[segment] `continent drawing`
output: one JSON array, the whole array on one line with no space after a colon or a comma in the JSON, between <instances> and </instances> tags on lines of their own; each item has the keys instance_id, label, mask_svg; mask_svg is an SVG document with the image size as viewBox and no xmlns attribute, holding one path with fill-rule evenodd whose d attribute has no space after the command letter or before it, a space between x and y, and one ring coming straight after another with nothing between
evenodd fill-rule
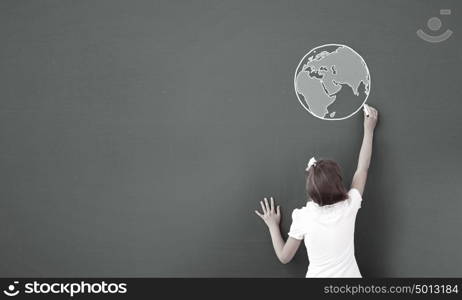
<instances>
[{"instance_id":1,"label":"continent drawing","mask_svg":"<svg viewBox=\"0 0 462 300\"><path fill-rule=\"evenodd\" d=\"M339 120L347 118L359 111L369 96L371 83L368 67L362 57L356 52L348 46L337 44L329 44L314 48L305 55L300 62L296 70L294 78L294 86L298 98L303 107L315 116L322 119Z\"/></svg>"}]
</instances>

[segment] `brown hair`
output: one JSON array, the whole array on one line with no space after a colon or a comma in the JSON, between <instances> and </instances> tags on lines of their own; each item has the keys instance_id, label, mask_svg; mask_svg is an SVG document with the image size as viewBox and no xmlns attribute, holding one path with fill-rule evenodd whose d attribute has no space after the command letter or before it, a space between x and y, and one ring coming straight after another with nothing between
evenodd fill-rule
<instances>
[{"instance_id":1,"label":"brown hair","mask_svg":"<svg viewBox=\"0 0 462 300\"><path fill-rule=\"evenodd\" d=\"M347 199L348 198L347 191L343 184L340 166L335 161L329 160L320 160L307 171L306 190L309 197L316 203L321 206L334 204Z\"/></svg>"}]
</instances>

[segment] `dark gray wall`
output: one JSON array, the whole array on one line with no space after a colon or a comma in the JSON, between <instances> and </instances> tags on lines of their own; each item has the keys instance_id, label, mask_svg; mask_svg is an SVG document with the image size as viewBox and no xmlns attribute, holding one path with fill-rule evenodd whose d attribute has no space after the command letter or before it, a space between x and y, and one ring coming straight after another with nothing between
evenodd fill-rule
<instances>
[{"instance_id":1,"label":"dark gray wall","mask_svg":"<svg viewBox=\"0 0 462 300\"><path fill-rule=\"evenodd\" d=\"M342 164L347 184L354 169L363 131L360 113L345 121L321 121L301 108L293 90L293 73L300 58L312 47L327 43L345 43L361 53L371 70L372 90L368 102L380 110L380 123L376 136L374 155L364 203L357 220L356 249L359 266L365 276L462 276L461 165L462 142L461 25L462 1L290 1L0 1L0 223L0 276L304 276L307 264L304 246L293 263L283 266L277 262L264 224L252 213L261 198L272 194L283 207L283 230L287 233L291 209L304 205L304 165L312 155L336 159ZM417 38L416 29L425 27L429 17L438 16L439 8L452 8L452 16L444 17L443 29L450 28L455 34L443 44L429 44Z\"/></svg>"}]
</instances>

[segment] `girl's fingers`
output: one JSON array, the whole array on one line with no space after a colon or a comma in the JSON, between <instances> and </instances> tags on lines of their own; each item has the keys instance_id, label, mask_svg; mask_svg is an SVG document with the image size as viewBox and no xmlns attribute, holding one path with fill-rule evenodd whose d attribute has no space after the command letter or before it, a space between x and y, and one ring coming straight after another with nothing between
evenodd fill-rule
<instances>
[{"instance_id":1,"label":"girl's fingers","mask_svg":"<svg viewBox=\"0 0 462 300\"><path fill-rule=\"evenodd\" d=\"M272 196L270 199L271 209L271 211L274 212L274 200Z\"/></svg>"},{"instance_id":2,"label":"girl's fingers","mask_svg":"<svg viewBox=\"0 0 462 300\"><path fill-rule=\"evenodd\" d=\"M269 206L267 198L265 197L264 199L265 205L267 212L270 212L270 206Z\"/></svg>"},{"instance_id":3,"label":"girl's fingers","mask_svg":"<svg viewBox=\"0 0 462 300\"><path fill-rule=\"evenodd\" d=\"M266 214L266 209L263 203L263 201L260 201L260 204L262 208L263 214Z\"/></svg>"},{"instance_id":4,"label":"girl's fingers","mask_svg":"<svg viewBox=\"0 0 462 300\"><path fill-rule=\"evenodd\" d=\"M255 209L255 213L261 218L263 218L263 215L256 210Z\"/></svg>"},{"instance_id":5,"label":"girl's fingers","mask_svg":"<svg viewBox=\"0 0 462 300\"><path fill-rule=\"evenodd\" d=\"M377 117L378 113L378 111L374 108L372 108L372 113L374 117Z\"/></svg>"},{"instance_id":6,"label":"girl's fingers","mask_svg":"<svg viewBox=\"0 0 462 300\"><path fill-rule=\"evenodd\" d=\"M277 208L277 212L276 210L277 215L280 215L280 207L278 204Z\"/></svg>"}]
</instances>

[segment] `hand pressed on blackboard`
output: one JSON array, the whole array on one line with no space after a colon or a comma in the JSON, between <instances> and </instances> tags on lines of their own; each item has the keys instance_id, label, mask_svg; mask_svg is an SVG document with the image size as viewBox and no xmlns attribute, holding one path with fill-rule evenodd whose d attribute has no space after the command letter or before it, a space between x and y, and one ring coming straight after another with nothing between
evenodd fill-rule
<instances>
[{"instance_id":1,"label":"hand pressed on blackboard","mask_svg":"<svg viewBox=\"0 0 462 300\"><path fill-rule=\"evenodd\" d=\"M281 216L280 212L280 208L279 204L275 210L275 206L273 197L270 197L270 204L269 204L267 199L265 196L264 201L260 201L261 208L263 213L261 213L257 210L255 210L255 212L265 223L268 227L276 226L278 227L280 222Z\"/></svg>"},{"instance_id":2,"label":"hand pressed on blackboard","mask_svg":"<svg viewBox=\"0 0 462 300\"><path fill-rule=\"evenodd\" d=\"M272 241L273 246L276 254L281 263L285 264L291 261L298 249L301 243L301 240L298 240L291 237L285 242L282 237L280 230L279 225L281 219L280 206L278 205L275 210L274 198L270 196L270 203L268 203L268 199L264 197L264 201L259 201L262 209L262 213L256 210L254 211L265 223L268 226Z\"/></svg>"}]
</instances>

